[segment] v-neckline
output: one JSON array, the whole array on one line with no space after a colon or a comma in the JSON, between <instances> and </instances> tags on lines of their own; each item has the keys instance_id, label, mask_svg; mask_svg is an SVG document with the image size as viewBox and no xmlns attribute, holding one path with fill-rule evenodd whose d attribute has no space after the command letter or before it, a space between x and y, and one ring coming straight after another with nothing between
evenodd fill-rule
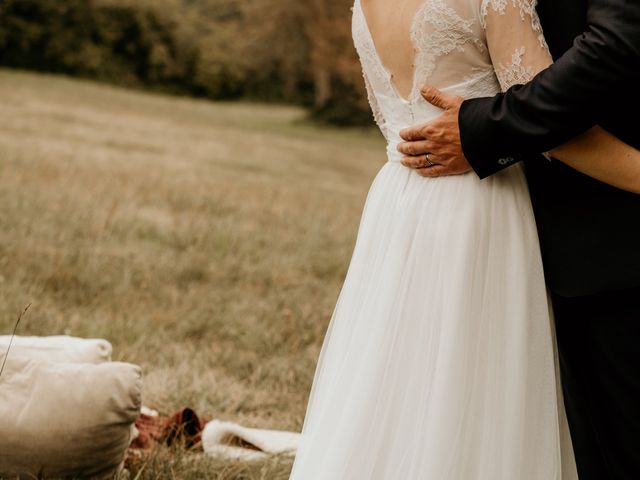
<instances>
[{"instance_id":1,"label":"v-neckline","mask_svg":"<svg viewBox=\"0 0 640 480\"><path fill-rule=\"evenodd\" d=\"M419 15L426 6L429 0L425 0L415 12L411 22L409 31L410 41L414 48L414 52L412 64L411 81L411 87L408 98L403 96L399 91L393 80L393 75L389 69L385 66L379 53L372 33L370 29L368 20L360 0L355 0L361 15L364 27L377 61L379 65L386 75L386 79L391 89L398 98L405 103L411 104L415 98L416 94L416 67L419 51L419 47L415 44L413 32Z\"/></svg>"}]
</instances>

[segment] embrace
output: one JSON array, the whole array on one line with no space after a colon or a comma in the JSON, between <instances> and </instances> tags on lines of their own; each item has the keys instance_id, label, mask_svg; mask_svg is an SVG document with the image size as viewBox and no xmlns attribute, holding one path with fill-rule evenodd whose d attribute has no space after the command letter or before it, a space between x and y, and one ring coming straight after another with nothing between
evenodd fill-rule
<instances>
[{"instance_id":1,"label":"embrace","mask_svg":"<svg viewBox=\"0 0 640 480\"><path fill-rule=\"evenodd\" d=\"M640 125L635 117L640 107L640 3L627 0L510 0L354 0L353 36L375 120L387 141L388 161L382 166L369 191L349 269L319 354L299 447L290 477L295 480L640 480L640 278L640 150Z\"/></svg>"}]
</instances>

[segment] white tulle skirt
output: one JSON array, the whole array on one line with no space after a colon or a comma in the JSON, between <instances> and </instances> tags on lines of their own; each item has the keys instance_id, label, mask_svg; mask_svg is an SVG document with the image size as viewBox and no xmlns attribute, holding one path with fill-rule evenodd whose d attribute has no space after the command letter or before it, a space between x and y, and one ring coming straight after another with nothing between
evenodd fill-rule
<instances>
[{"instance_id":1,"label":"white tulle skirt","mask_svg":"<svg viewBox=\"0 0 640 480\"><path fill-rule=\"evenodd\" d=\"M473 174L428 180L392 160L384 165L370 188L349 270L321 349L291 480L549 480L577 478L558 395L552 328L534 218L522 169L518 165L482 182Z\"/></svg>"}]
</instances>

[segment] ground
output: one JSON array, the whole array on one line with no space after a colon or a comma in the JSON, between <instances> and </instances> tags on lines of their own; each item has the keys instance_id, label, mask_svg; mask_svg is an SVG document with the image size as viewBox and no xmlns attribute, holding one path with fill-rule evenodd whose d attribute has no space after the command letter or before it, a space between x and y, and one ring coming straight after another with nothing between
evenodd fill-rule
<instances>
[{"instance_id":1,"label":"ground","mask_svg":"<svg viewBox=\"0 0 640 480\"><path fill-rule=\"evenodd\" d=\"M144 404L166 413L187 405L204 415L256 427L300 431L320 346L347 268L368 187L385 158L382 138L376 131L322 128L304 121L304 112L296 108L245 103L217 103L125 90L86 81L0 70L0 333L10 333L20 310L32 303L17 332L23 335L65 334L107 338L114 346L114 359L142 365L145 378ZM292 464L289 458L246 464L162 450L133 469L131 478L286 480Z\"/></svg>"}]
</instances>

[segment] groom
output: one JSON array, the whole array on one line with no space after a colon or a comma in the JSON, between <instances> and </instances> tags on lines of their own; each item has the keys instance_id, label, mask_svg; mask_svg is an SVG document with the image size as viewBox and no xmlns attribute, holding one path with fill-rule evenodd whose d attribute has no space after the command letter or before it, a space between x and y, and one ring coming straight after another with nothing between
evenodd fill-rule
<instances>
[{"instance_id":1,"label":"groom","mask_svg":"<svg viewBox=\"0 0 640 480\"><path fill-rule=\"evenodd\" d=\"M539 0L538 10L546 38L556 62L525 86L517 86L495 97L464 101L428 87L422 92L427 100L445 110L442 116L429 124L409 128L400 133L407 142L400 147L404 154L418 147L402 162L428 176L459 174L473 169L480 178L490 176L520 160L524 160L539 231L548 285L552 293L566 407L581 480L640 480L640 196L624 192L583 175L557 161L549 161L536 152L546 152L597 124L640 150L640 0ZM431 153L438 164L425 166L425 153ZM430 151L419 150L425 139Z\"/></svg>"}]
</instances>

